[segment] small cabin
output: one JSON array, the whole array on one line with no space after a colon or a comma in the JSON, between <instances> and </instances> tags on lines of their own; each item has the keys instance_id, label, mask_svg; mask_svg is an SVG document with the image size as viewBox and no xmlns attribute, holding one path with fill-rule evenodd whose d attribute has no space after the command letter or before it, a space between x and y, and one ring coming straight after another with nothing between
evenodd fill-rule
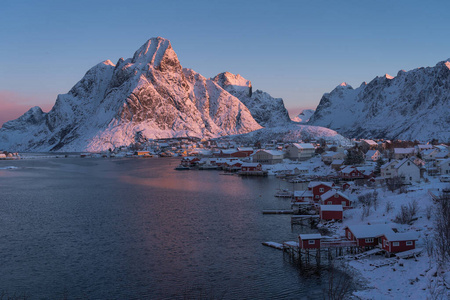
<instances>
[{"instance_id":1,"label":"small cabin","mask_svg":"<svg viewBox=\"0 0 450 300\"><path fill-rule=\"evenodd\" d=\"M320 247L320 243L322 238L321 234L300 234L299 237L299 247L302 249L319 249Z\"/></svg>"},{"instance_id":2,"label":"small cabin","mask_svg":"<svg viewBox=\"0 0 450 300\"><path fill-rule=\"evenodd\" d=\"M320 196L325 193L332 189L334 187L334 183L330 182L319 182L313 181L308 184L308 190L311 191L312 191L314 201L318 202L320 200Z\"/></svg>"},{"instance_id":3,"label":"small cabin","mask_svg":"<svg viewBox=\"0 0 450 300\"><path fill-rule=\"evenodd\" d=\"M341 205L321 205L320 208L320 219L323 220L343 220L343 206Z\"/></svg>"},{"instance_id":4,"label":"small cabin","mask_svg":"<svg viewBox=\"0 0 450 300\"><path fill-rule=\"evenodd\" d=\"M389 232L381 235L382 244L382 248L386 251L390 253L394 253L406 251L415 249L415 243L418 239L416 233L412 232L404 233L399 233Z\"/></svg>"},{"instance_id":5,"label":"small cabin","mask_svg":"<svg viewBox=\"0 0 450 300\"><path fill-rule=\"evenodd\" d=\"M357 246L368 248L372 248L382 243L381 236L390 233L395 233L390 226L386 224L376 224L374 225L350 225L345 228L345 235L348 240L353 240L357 242Z\"/></svg>"},{"instance_id":6,"label":"small cabin","mask_svg":"<svg viewBox=\"0 0 450 300\"><path fill-rule=\"evenodd\" d=\"M245 163L241 165L241 171L246 172L262 171L262 165L259 163Z\"/></svg>"}]
</instances>

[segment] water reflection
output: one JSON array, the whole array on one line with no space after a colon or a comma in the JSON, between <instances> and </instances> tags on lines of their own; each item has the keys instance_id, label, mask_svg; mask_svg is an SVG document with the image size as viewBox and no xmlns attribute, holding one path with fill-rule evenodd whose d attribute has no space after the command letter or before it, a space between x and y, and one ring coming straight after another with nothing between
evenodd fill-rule
<instances>
[{"instance_id":1,"label":"water reflection","mask_svg":"<svg viewBox=\"0 0 450 300\"><path fill-rule=\"evenodd\" d=\"M274 208L283 209L289 207L289 200L273 197L274 191L281 185L292 186L273 178L240 178L236 176L221 176L219 171L193 171L181 172L173 170L179 160L150 159L146 160L55 159L13 162L22 169L14 170L16 176L2 176L0 183L0 257L0 291L26 293L33 298L53 298L67 290L69 298L118 299L131 299L144 298L169 299L206 294L223 295L225 299L248 298L308 298L321 283L316 280L299 276L299 269L283 260L283 254L279 251L261 246L261 242L295 240L300 229L291 229L288 215L262 215L260 210ZM322 294L313 293L314 297L321 298Z\"/></svg>"}]
</instances>

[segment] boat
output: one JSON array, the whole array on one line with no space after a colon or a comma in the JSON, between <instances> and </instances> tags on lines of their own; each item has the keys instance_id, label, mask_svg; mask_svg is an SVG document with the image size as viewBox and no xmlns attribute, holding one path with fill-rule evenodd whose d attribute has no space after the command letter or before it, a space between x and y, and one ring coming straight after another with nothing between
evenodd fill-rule
<instances>
[{"instance_id":1,"label":"boat","mask_svg":"<svg viewBox=\"0 0 450 300\"><path fill-rule=\"evenodd\" d=\"M286 189L278 189L274 196L276 197L289 198L293 196L293 193L290 191Z\"/></svg>"},{"instance_id":2,"label":"boat","mask_svg":"<svg viewBox=\"0 0 450 300\"><path fill-rule=\"evenodd\" d=\"M190 170L190 167L186 166L179 164L181 165L179 165L174 169L177 170Z\"/></svg>"}]
</instances>

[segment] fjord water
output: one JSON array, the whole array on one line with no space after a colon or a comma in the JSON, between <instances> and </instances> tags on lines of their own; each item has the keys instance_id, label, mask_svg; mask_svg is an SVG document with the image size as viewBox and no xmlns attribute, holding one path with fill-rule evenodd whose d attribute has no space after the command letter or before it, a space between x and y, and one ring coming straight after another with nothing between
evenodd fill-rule
<instances>
[{"instance_id":1,"label":"fjord water","mask_svg":"<svg viewBox=\"0 0 450 300\"><path fill-rule=\"evenodd\" d=\"M305 277L297 266L280 251L262 246L261 242L295 240L299 229L291 230L289 215L262 215L262 209L289 208L289 200L275 198L273 195L281 180L274 178L244 178L220 175L220 171L174 171L179 159L105 159L51 158L0 162L0 292L27 296L32 299L78 298L101 299L131 299L222 298L226 299L309 298L322 298L322 279L318 277ZM281 182L282 187L292 188L292 184ZM4 170L5 166L17 166L17 169Z\"/></svg>"}]
</instances>

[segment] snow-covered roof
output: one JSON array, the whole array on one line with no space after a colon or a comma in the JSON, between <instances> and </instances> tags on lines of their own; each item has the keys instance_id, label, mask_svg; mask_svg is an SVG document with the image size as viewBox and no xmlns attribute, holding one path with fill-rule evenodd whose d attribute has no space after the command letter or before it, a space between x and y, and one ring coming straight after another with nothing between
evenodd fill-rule
<instances>
[{"instance_id":1,"label":"snow-covered roof","mask_svg":"<svg viewBox=\"0 0 450 300\"><path fill-rule=\"evenodd\" d=\"M253 148L249 147L238 147L237 150L240 151L253 151Z\"/></svg>"},{"instance_id":2,"label":"snow-covered roof","mask_svg":"<svg viewBox=\"0 0 450 300\"><path fill-rule=\"evenodd\" d=\"M367 144L373 146L377 146L378 145L375 141L371 140L360 140L366 142Z\"/></svg>"},{"instance_id":3,"label":"snow-covered roof","mask_svg":"<svg viewBox=\"0 0 450 300\"><path fill-rule=\"evenodd\" d=\"M429 155L433 153L433 152L437 152L438 150L433 148L431 149L426 149L422 151L422 155Z\"/></svg>"},{"instance_id":4,"label":"snow-covered roof","mask_svg":"<svg viewBox=\"0 0 450 300\"><path fill-rule=\"evenodd\" d=\"M355 170L358 171L359 171L356 167L352 166L348 166L344 168L339 172L346 174L348 174Z\"/></svg>"},{"instance_id":5,"label":"snow-covered roof","mask_svg":"<svg viewBox=\"0 0 450 300\"><path fill-rule=\"evenodd\" d=\"M390 241L407 241L418 240L418 235L416 232L398 233L392 232L388 232L383 235Z\"/></svg>"},{"instance_id":6,"label":"snow-covered roof","mask_svg":"<svg viewBox=\"0 0 450 300\"><path fill-rule=\"evenodd\" d=\"M312 181L308 184L308 188L314 188L314 187L322 184L327 186L332 187L333 185L333 183L331 182L324 182L316 181Z\"/></svg>"},{"instance_id":7,"label":"snow-covered roof","mask_svg":"<svg viewBox=\"0 0 450 300\"><path fill-rule=\"evenodd\" d=\"M377 153L379 151L377 150L368 150L366 154L366 157L371 157Z\"/></svg>"},{"instance_id":8,"label":"snow-covered roof","mask_svg":"<svg viewBox=\"0 0 450 300\"><path fill-rule=\"evenodd\" d=\"M291 145L293 145L299 149L315 149L315 148L312 144L308 143L294 143Z\"/></svg>"},{"instance_id":9,"label":"snow-covered roof","mask_svg":"<svg viewBox=\"0 0 450 300\"><path fill-rule=\"evenodd\" d=\"M321 211L343 211L343 206L341 205L321 205L320 207Z\"/></svg>"},{"instance_id":10,"label":"snow-covered roof","mask_svg":"<svg viewBox=\"0 0 450 300\"><path fill-rule=\"evenodd\" d=\"M260 165L260 163L244 163L243 162L242 167L256 167Z\"/></svg>"},{"instance_id":11,"label":"snow-covered roof","mask_svg":"<svg viewBox=\"0 0 450 300\"><path fill-rule=\"evenodd\" d=\"M321 194L321 199L324 201L332 197L337 194L344 198L349 200L348 196L347 196L344 194L338 191L334 190L331 190L327 192L322 195Z\"/></svg>"},{"instance_id":12,"label":"snow-covered roof","mask_svg":"<svg viewBox=\"0 0 450 300\"><path fill-rule=\"evenodd\" d=\"M304 240L315 239L320 239L322 238L321 234L301 234L299 235L300 239Z\"/></svg>"},{"instance_id":13,"label":"snow-covered roof","mask_svg":"<svg viewBox=\"0 0 450 300\"><path fill-rule=\"evenodd\" d=\"M322 157L329 157L331 158L337 154L339 154L339 152L335 152L332 151L328 152L322 155Z\"/></svg>"},{"instance_id":14,"label":"snow-covered roof","mask_svg":"<svg viewBox=\"0 0 450 300\"><path fill-rule=\"evenodd\" d=\"M283 151L275 150L261 150L259 151L263 151L272 155L273 156L283 156L284 154L284 152Z\"/></svg>"},{"instance_id":15,"label":"snow-covered roof","mask_svg":"<svg viewBox=\"0 0 450 300\"><path fill-rule=\"evenodd\" d=\"M392 165L396 165L398 162L397 160L393 160L389 162L383 165L382 165L380 169L385 169Z\"/></svg>"},{"instance_id":16,"label":"snow-covered roof","mask_svg":"<svg viewBox=\"0 0 450 300\"><path fill-rule=\"evenodd\" d=\"M312 191L308 190L304 191L294 191L294 197L313 197L313 195Z\"/></svg>"},{"instance_id":17,"label":"snow-covered roof","mask_svg":"<svg viewBox=\"0 0 450 300\"><path fill-rule=\"evenodd\" d=\"M422 150L426 149L430 149L433 148L433 145L430 144L420 145L421 144L417 145L418 149Z\"/></svg>"},{"instance_id":18,"label":"snow-covered roof","mask_svg":"<svg viewBox=\"0 0 450 300\"><path fill-rule=\"evenodd\" d=\"M412 163L413 165L417 167L417 165L412 161L408 158L405 158L403 159L399 162L395 166L396 169L400 168L404 163L408 161Z\"/></svg>"},{"instance_id":19,"label":"snow-covered roof","mask_svg":"<svg viewBox=\"0 0 450 300\"><path fill-rule=\"evenodd\" d=\"M378 224L374 225L349 225L348 228L353 234L356 238L368 238L377 237L390 233L394 233L392 229L389 225L385 224Z\"/></svg>"},{"instance_id":20,"label":"snow-covered roof","mask_svg":"<svg viewBox=\"0 0 450 300\"><path fill-rule=\"evenodd\" d=\"M415 149L413 148L394 148L394 153L397 154L410 154L415 152Z\"/></svg>"}]
</instances>

